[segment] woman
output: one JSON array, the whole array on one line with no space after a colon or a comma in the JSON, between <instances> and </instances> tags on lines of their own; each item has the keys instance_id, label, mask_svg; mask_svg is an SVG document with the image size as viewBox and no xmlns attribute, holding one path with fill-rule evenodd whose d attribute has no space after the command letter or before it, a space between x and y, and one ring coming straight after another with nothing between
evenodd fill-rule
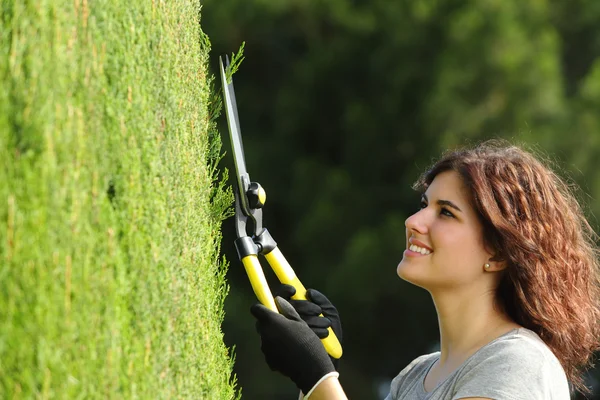
<instances>
[{"instance_id":1,"label":"woman","mask_svg":"<svg viewBox=\"0 0 600 400\"><path fill-rule=\"evenodd\" d=\"M595 235L566 184L531 154L519 148L491 141L473 148L449 152L421 177L414 187L423 192L420 209L406 220L406 249L396 272L401 278L429 291L435 304L440 326L440 351L417 358L393 380L388 399L426 399L430 400L461 399L537 399L569 400L569 381L575 389L586 392L580 373L590 364L592 353L599 348L600 318L600 285ZM306 313L307 302L294 301L292 306L282 298L277 298L282 316L256 304L251 311L257 318L263 351L270 366L292 378L305 394L311 392L311 399L346 399L334 368L315 334L320 331L310 313ZM321 305L329 305L316 291ZM335 320L336 313L328 312L329 316Z\"/></svg>"}]
</instances>

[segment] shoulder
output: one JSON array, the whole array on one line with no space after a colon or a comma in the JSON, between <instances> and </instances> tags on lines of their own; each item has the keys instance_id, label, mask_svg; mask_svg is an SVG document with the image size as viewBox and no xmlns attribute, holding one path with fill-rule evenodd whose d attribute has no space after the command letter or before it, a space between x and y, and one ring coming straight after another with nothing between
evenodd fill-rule
<instances>
[{"instance_id":1,"label":"shoulder","mask_svg":"<svg viewBox=\"0 0 600 400\"><path fill-rule=\"evenodd\" d=\"M456 383L457 392L464 397L489 397L503 399L522 398L526 394L528 399L568 399L569 394L568 383L565 373L558 359L539 337L533 332L524 328L520 328L500 337L482 348L465 362Z\"/></svg>"},{"instance_id":2,"label":"shoulder","mask_svg":"<svg viewBox=\"0 0 600 400\"><path fill-rule=\"evenodd\" d=\"M491 342L473 355L465 365L465 368L474 367L482 363L497 365L499 369L510 367L511 370L517 369L521 366L527 367L529 371L545 369L556 369L564 372L559 361L547 345L532 331L525 328L520 328L510 332Z\"/></svg>"},{"instance_id":3,"label":"shoulder","mask_svg":"<svg viewBox=\"0 0 600 400\"><path fill-rule=\"evenodd\" d=\"M420 356L415 359L408 365L392 380L390 393L394 395L393 398L397 398L398 394L407 390L410 390L409 386L419 382L418 377L423 376L439 356L439 352L432 353Z\"/></svg>"}]
</instances>

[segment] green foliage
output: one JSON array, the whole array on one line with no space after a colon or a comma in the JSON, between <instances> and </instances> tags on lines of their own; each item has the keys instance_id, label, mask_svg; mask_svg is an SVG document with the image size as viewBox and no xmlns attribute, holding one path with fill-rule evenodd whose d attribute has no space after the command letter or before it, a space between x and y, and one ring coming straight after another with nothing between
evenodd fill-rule
<instances>
[{"instance_id":1,"label":"green foliage","mask_svg":"<svg viewBox=\"0 0 600 400\"><path fill-rule=\"evenodd\" d=\"M220 258L221 224L233 199L223 180L217 178L220 144L214 121L219 109L209 88L213 79L207 69L209 42L199 25L199 3L188 0L128 2L74 0L26 2L5 0L0 9L0 281L0 398L120 398L133 399L188 398L229 399L239 397L231 376L232 360L221 338L222 305L228 290L225 280L226 262Z\"/></svg>"},{"instance_id":2,"label":"green foliage","mask_svg":"<svg viewBox=\"0 0 600 400\"><path fill-rule=\"evenodd\" d=\"M232 53L232 58L231 56L230 64L227 68L225 72L226 78L228 83L230 83L233 75L238 70L241 63L244 59L243 52L245 45L243 41L237 53Z\"/></svg>"},{"instance_id":3,"label":"green foliage","mask_svg":"<svg viewBox=\"0 0 600 400\"><path fill-rule=\"evenodd\" d=\"M588 214L596 227L600 204L600 156L600 3L591 0L545 2L426 0L402 1L376 0L366 1L332 0L327 1L205 0L206 30L213 39L215 54L230 52L242 40L246 42L244 67L236 74L236 93L249 173L270 193L264 212L266 225L305 285L325 292L339 308L344 325L345 352L340 378L351 398L377 398L377 386L384 385L415 357L432 349L438 337L437 320L428 294L397 279L395 271L405 246L404 219L418 207L418 197L410 188L418 176L444 149L499 136L539 148L553 155L562 172L590 193ZM254 297L241 267L229 274L236 291L228 298L225 331L230 342L240 344L236 367L245 394L252 398L292 398L293 386L264 367L258 344L250 340L252 322L246 311ZM231 237L225 236L226 252L235 258Z\"/></svg>"}]
</instances>

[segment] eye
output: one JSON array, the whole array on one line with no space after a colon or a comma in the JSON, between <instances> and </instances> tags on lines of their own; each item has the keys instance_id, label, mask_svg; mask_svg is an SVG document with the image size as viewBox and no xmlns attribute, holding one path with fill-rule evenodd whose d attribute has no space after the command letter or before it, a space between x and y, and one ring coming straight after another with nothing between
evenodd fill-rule
<instances>
[{"instance_id":1,"label":"eye","mask_svg":"<svg viewBox=\"0 0 600 400\"><path fill-rule=\"evenodd\" d=\"M441 214L446 216L448 217L455 218L454 214L447 209L446 208L442 208L440 212Z\"/></svg>"},{"instance_id":2,"label":"eye","mask_svg":"<svg viewBox=\"0 0 600 400\"><path fill-rule=\"evenodd\" d=\"M427 203L423 200L421 200L420 204L418 209L421 210L427 207Z\"/></svg>"}]
</instances>

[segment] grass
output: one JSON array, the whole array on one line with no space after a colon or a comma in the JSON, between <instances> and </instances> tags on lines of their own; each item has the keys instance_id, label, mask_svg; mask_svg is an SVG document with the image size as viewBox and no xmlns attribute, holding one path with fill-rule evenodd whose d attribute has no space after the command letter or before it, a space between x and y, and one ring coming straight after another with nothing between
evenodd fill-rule
<instances>
[{"instance_id":1,"label":"grass","mask_svg":"<svg viewBox=\"0 0 600 400\"><path fill-rule=\"evenodd\" d=\"M221 146L214 122L218 112L207 64L210 43L199 26L200 6L197 0L151 0L131 3L114 0L2 0L0 14L0 399L104 398L151 399L174 398L222 399L239 398L232 372L233 360L222 340L223 302L227 292L224 261L219 259L220 229L233 196L216 174Z\"/></svg>"}]
</instances>

